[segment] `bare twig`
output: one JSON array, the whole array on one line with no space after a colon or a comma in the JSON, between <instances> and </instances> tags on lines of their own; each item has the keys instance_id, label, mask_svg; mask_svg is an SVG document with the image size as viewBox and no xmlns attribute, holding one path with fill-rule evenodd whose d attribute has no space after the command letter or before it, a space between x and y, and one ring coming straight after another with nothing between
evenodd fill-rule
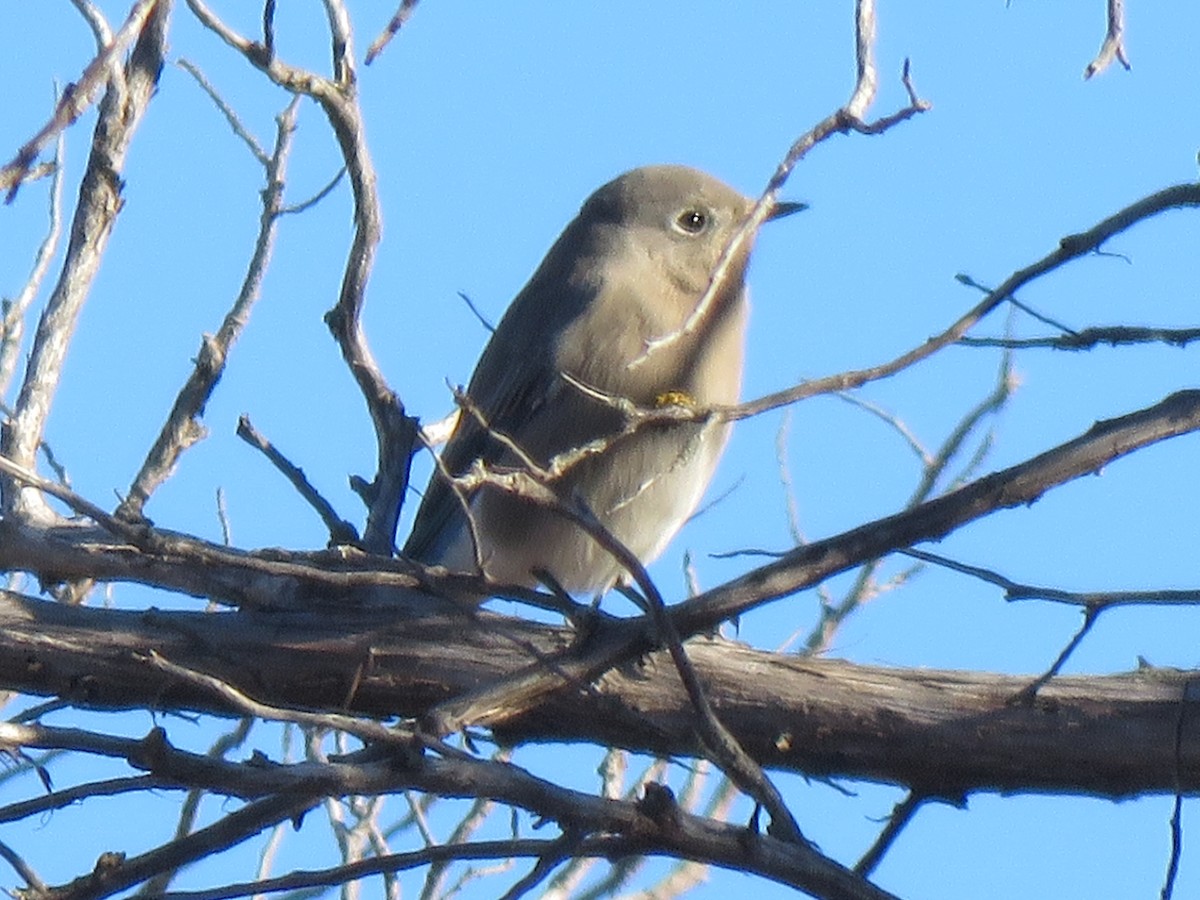
<instances>
[{"instance_id":1,"label":"bare twig","mask_svg":"<svg viewBox=\"0 0 1200 900\"><path fill-rule=\"evenodd\" d=\"M1182 818L1183 792L1181 784L1177 784L1170 823L1171 848L1163 887L1160 893L1160 900L1169 900L1173 897L1182 851ZM1188 695L1194 693L1195 682L1189 681L1185 685L1180 698L1175 735L1175 751L1177 772L1182 765L1182 751L1184 739L1184 719L1190 703L1194 698Z\"/></svg>"},{"instance_id":2,"label":"bare twig","mask_svg":"<svg viewBox=\"0 0 1200 900\"><path fill-rule=\"evenodd\" d=\"M862 115L874 96L876 76L873 60L873 44L875 36L874 0L860 0L856 5L857 81L849 103L820 122L793 143L769 180L768 184L744 222L731 238L714 267L708 287L681 326L668 334L647 342L644 351L629 363L630 369L641 365L654 353L691 333L706 320L713 304L723 291L735 261L743 256L777 205L778 194L794 168L812 148L836 134L846 134L852 131L867 134L880 134L899 123L930 108L930 104L918 98L911 84L909 66L905 61L903 82L909 95L909 105L896 113L872 123L863 122Z\"/></svg>"},{"instance_id":3,"label":"bare twig","mask_svg":"<svg viewBox=\"0 0 1200 900\"><path fill-rule=\"evenodd\" d=\"M980 320L1004 302L1021 287L1073 260L1094 252L1111 238L1134 225L1168 209L1200 207L1200 184L1186 183L1169 187L1141 199L1103 220L1084 232L1062 238L1057 249L1040 260L1014 273L991 294L942 332L888 362L865 369L847 372L810 381L719 412L725 418L735 420L745 418L819 394L861 386L868 382L888 377L919 362L960 339Z\"/></svg>"},{"instance_id":4,"label":"bare twig","mask_svg":"<svg viewBox=\"0 0 1200 900\"><path fill-rule=\"evenodd\" d=\"M480 311L468 294L459 290L458 295L464 302L470 311L489 334L495 333L495 325Z\"/></svg>"},{"instance_id":5,"label":"bare twig","mask_svg":"<svg viewBox=\"0 0 1200 900\"><path fill-rule=\"evenodd\" d=\"M55 147L50 188L47 232L38 248L30 275L15 299L6 300L0 314L0 399L6 395L19 358L25 327L25 314L37 295L58 247L62 229L62 195L65 136L60 134Z\"/></svg>"},{"instance_id":6,"label":"bare twig","mask_svg":"<svg viewBox=\"0 0 1200 900\"><path fill-rule=\"evenodd\" d=\"M200 687L221 697L223 701L249 716L272 721L288 722L312 728L330 729L352 734L366 742L373 742L409 750L420 742L414 731L401 727L389 728L371 720L335 713L314 713L301 710L283 709L254 700L227 683L217 678L173 663L151 649L145 656L146 661L154 668L178 679Z\"/></svg>"},{"instance_id":7,"label":"bare twig","mask_svg":"<svg viewBox=\"0 0 1200 900\"><path fill-rule=\"evenodd\" d=\"M897 414L865 398L846 391L834 392L835 397L860 409L878 418L896 432L921 463L923 469L929 468L933 461L931 455L911 429Z\"/></svg>"},{"instance_id":8,"label":"bare twig","mask_svg":"<svg viewBox=\"0 0 1200 900\"><path fill-rule=\"evenodd\" d=\"M171 782L153 775L136 775L109 779L75 785L69 788L53 791L28 800L11 803L0 807L0 822L13 822L67 807L93 797L105 797L151 790L164 790L180 787Z\"/></svg>"},{"instance_id":9,"label":"bare twig","mask_svg":"<svg viewBox=\"0 0 1200 900\"><path fill-rule=\"evenodd\" d=\"M1128 71L1131 67L1126 54L1124 43L1124 31L1125 23L1124 0L1107 0L1107 28L1105 38L1097 55L1087 66L1084 71L1084 78L1089 79L1107 68L1115 58Z\"/></svg>"},{"instance_id":10,"label":"bare twig","mask_svg":"<svg viewBox=\"0 0 1200 900\"><path fill-rule=\"evenodd\" d=\"M926 798L915 792L910 792L901 802L896 805L885 826L872 845L855 865L854 871L866 878L874 871L885 854L926 801Z\"/></svg>"},{"instance_id":11,"label":"bare twig","mask_svg":"<svg viewBox=\"0 0 1200 900\"><path fill-rule=\"evenodd\" d=\"M1075 335L1075 331L1066 325L1035 309L1028 304L1020 300L1014 295L1010 295L1006 300L1012 307L1025 313L1039 322L1050 326L1067 335ZM989 296L994 293L995 289L982 284L968 274L960 272L955 276L955 280L980 292L985 296Z\"/></svg>"},{"instance_id":12,"label":"bare twig","mask_svg":"<svg viewBox=\"0 0 1200 900\"><path fill-rule=\"evenodd\" d=\"M115 64L115 56L108 51L93 62L95 84L85 87L85 94L98 83L100 73L109 73L109 86L101 103L89 161L83 178L63 267L38 327L13 416L5 423L0 440L0 453L31 469L57 387L65 356L83 304L100 264L120 206L121 174L132 137L156 87L163 60L171 0L140 0L110 51L138 33L137 40L124 72ZM29 520L53 521L54 515L38 493L0 478L4 512ZM40 134L17 155L16 171L23 171L40 145ZM48 137L69 122L57 119L43 131ZM72 110L65 96L59 110Z\"/></svg>"},{"instance_id":13,"label":"bare twig","mask_svg":"<svg viewBox=\"0 0 1200 900\"><path fill-rule=\"evenodd\" d=\"M317 512L329 533L331 543L341 545L353 545L358 543L358 534L353 525L340 517L330 502L323 497L310 483L302 469L294 464L269 441L255 429L247 415L239 417L237 435L264 454L276 469L281 472L310 506Z\"/></svg>"},{"instance_id":14,"label":"bare twig","mask_svg":"<svg viewBox=\"0 0 1200 900\"><path fill-rule=\"evenodd\" d=\"M276 186L270 175L273 165L271 157L244 125L238 115L226 101L198 67L186 59L178 59L175 64L191 75L196 82L218 108L237 137L243 141L257 161L268 171L268 192L282 187L282 171ZM284 115L290 115L294 127L295 111L290 105ZM276 156L282 155L286 162L286 150L281 155L277 145ZM291 137L290 132L282 141L290 143ZM264 205L268 198L264 196Z\"/></svg>"},{"instance_id":15,"label":"bare twig","mask_svg":"<svg viewBox=\"0 0 1200 900\"><path fill-rule=\"evenodd\" d=\"M48 123L20 148L13 160L0 169L0 191L6 192L6 202L11 204L21 183L26 180L39 152L60 133L73 124L93 101L100 88L108 80L111 91L113 73L118 67L118 58L136 38L140 41L147 37L143 29L152 13L156 13L163 25L171 4L166 0L137 0L121 28L108 44L86 67L78 80L63 92ZM95 32L97 27L94 17L88 17Z\"/></svg>"},{"instance_id":16,"label":"bare twig","mask_svg":"<svg viewBox=\"0 0 1200 900\"><path fill-rule=\"evenodd\" d=\"M337 340L345 360L366 401L375 428L379 463L373 482L352 482L369 510L361 541L368 551L380 555L392 554L400 509L407 487L409 461L417 439L417 421L404 412L403 404L387 384L371 352L360 319L381 230L381 216L376 177L366 139L366 130L358 101L348 14L338 0L324 0L330 29L333 76L330 80L282 62L275 54L271 40L261 44L249 40L228 27L200 0L188 0L188 5L203 24L281 87L312 97L323 108L338 141L354 195L354 232L337 304L326 314L326 323Z\"/></svg>"},{"instance_id":17,"label":"bare twig","mask_svg":"<svg viewBox=\"0 0 1200 900\"><path fill-rule=\"evenodd\" d=\"M1097 326L1058 336L1026 338L965 336L959 339L958 343L965 346L988 347L1001 347L1011 349L1046 348L1061 350L1087 350L1102 345L1117 346L1159 343L1177 347L1183 347L1200 339L1200 328L1183 328L1177 329L1130 326Z\"/></svg>"},{"instance_id":18,"label":"bare twig","mask_svg":"<svg viewBox=\"0 0 1200 900\"><path fill-rule=\"evenodd\" d=\"M384 30L370 45L365 56L365 64L370 66L390 42L414 12L419 0L402 0L401 5L393 16Z\"/></svg>"},{"instance_id":19,"label":"bare twig","mask_svg":"<svg viewBox=\"0 0 1200 900\"><path fill-rule=\"evenodd\" d=\"M1082 624L1048 668L1012 698L1011 703L1031 703L1041 689L1060 673L1062 667L1088 634L1103 611L1102 609L1088 609L1084 612Z\"/></svg>"},{"instance_id":20,"label":"bare twig","mask_svg":"<svg viewBox=\"0 0 1200 900\"><path fill-rule=\"evenodd\" d=\"M280 211L280 215L291 215L300 214L319 203L332 192L346 175L346 170L343 166L332 179L314 195L296 204L285 206Z\"/></svg>"},{"instance_id":21,"label":"bare twig","mask_svg":"<svg viewBox=\"0 0 1200 900\"><path fill-rule=\"evenodd\" d=\"M115 537L134 540L142 532L135 526L110 516L106 511L92 503L65 486L49 480L3 456L0 456L0 473L15 481L61 500L77 513L89 517Z\"/></svg>"},{"instance_id":22,"label":"bare twig","mask_svg":"<svg viewBox=\"0 0 1200 900\"><path fill-rule=\"evenodd\" d=\"M278 117L275 147L265 166L266 187L261 191L262 209L254 250L239 292L216 334L204 336L191 373L181 389L151 449L116 512L118 517L132 521L139 519L150 496L170 476L183 453L206 435L199 419L224 371L229 354L247 322L254 304L260 296L262 282L270 259L283 198L287 162L291 149L299 98L295 96Z\"/></svg>"},{"instance_id":23,"label":"bare twig","mask_svg":"<svg viewBox=\"0 0 1200 900\"><path fill-rule=\"evenodd\" d=\"M45 895L48 891L47 886L25 859L17 853L6 843L0 841L0 857L9 863L20 877L25 881L31 891L36 894Z\"/></svg>"},{"instance_id":24,"label":"bare twig","mask_svg":"<svg viewBox=\"0 0 1200 900\"><path fill-rule=\"evenodd\" d=\"M794 544L798 545L804 543L805 538L801 527L797 497L788 459L788 438L791 422L791 409L785 409L776 433L775 448L779 481L784 494L786 516L790 535ZM693 595L699 591L691 591Z\"/></svg>"},{"instance_id":25,"label":"bare twig","mask_svg":"<svg viewBox=\"0 0 1200 900\"><path fill-rule=\"evenodd\" d=\"M993 390L963 417L943 442L933 457L913 495L914 499L924 499L932 493L938 481L948 468L950 463L962 450L966 442L986 418L997 416L1005 408L1020 383L1013 371L1013 355L1006 352L1001 355ZM990 436L986 436L963 468L954 477L948 486L957 487L974 475L986 457L991 444Z\"/></svg>"},{"instance_id":26,"label":"bare twig","mask_svg":"<svg viewBox=\"0 0 1200 900\"><path fill-rule=\"evenodd\" d=\"M224 489L218 485L215 498L216 502L216 511L218 522L220 526L223 546L232 546L232 530L231 523L229 518Z\"/></svg>"},{"instance_id":27,"label":"bare twig","mask_svg":"<svg viewBox=\"0 0 1200 900\"><path fill-rule=\"evenodd\" d=\"M1200 605L1200 588L1135 591L1070 591L1014 581L992 570L960 562L931 552L910 548L900 552L912 557L978 578L1003 589L1007 601L1015 601L1037 599L1100 610L1118 606L1139 605Z\"/></svg>"},{"instance_id":28,"label":"bare twig","mask_svg":"<svg viewBox=\"0 0 1200 900\"><path fill-rule=\"evenodd\" d=\"M1200 390L1177 392L1151 407L1114 419L1097 423L1084 434L1013 467L990 474L903 513L870 523L839 536L814 542L725 585L676 605L671 609L682 634L698 634L770 600L798 591L854 564L926 540L937 539L969 521L1008 508L1030 503L1054 486L1085 475L1146 445L1200 429Z\"/></svg>"}]
</instances>

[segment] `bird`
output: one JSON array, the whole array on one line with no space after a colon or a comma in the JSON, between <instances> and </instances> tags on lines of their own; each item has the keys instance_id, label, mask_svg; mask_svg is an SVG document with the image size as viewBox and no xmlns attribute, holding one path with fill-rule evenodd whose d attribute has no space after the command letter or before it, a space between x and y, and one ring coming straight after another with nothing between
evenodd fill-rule
<instances>
[{"instance_id":1,"label":"bird","mask_svg":"<svg viewBox=\"0 0 1200 900\"><path fill-rule=\"evenodd\" d=\"M755 206L753 200L708 173L682 165L650 165L628 171L600 187L586 200L497 324L469 381L459 418L425 491L401 555L426 565L488 576L495 583L530 587L548 584L574 594L600 595L631 580L628 570L569 515L488 483L466 492L447 481L483 464L488 472L520 470L525 458L544 468L569 456L572 462L550 484L560 498L581 501L595 518L645 565L657 558L700 503L727 441L730 424L715 417L654 418L628 433L622 402L644 410L679 404L700 410L737 403L741 388L748 300L745 279L752 239L733 255L720 288L696 315L720 258ZM806 204L777 201L767 217L774 220L804 208Z\"/></svg>"}]
</instances>

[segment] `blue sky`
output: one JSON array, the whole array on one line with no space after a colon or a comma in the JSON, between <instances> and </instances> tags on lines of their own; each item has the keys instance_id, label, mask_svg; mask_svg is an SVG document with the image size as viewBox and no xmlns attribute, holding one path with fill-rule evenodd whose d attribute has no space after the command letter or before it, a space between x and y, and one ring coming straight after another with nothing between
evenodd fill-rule
<instances>
[{"instance_id":1,"label":"blue sky","mask_svg":"<svg viewBox=\"0 0 1200 900\"><path fill-rule=\"evenodd\" d=\"M365 317L374 352L411 412L433 420L452 406L444 381L465 382L487 335L457 296L461 290L495 321L590 190L625 169L651 162L689 163L757 193L793 139L847 99L853 76L849 4L604 3L472 4L426 1L381 59L359 72L369 138L381 181L386 231ZM993 285L1120 207L1171 183L1196 179L1200 128L1200 6L1177 2L1131 6L1127 45L1134 68L1080 78L1103 36L1102 2L880 4L878 116L904 103L897 73L906 56L930 112L879 137L838 137L813 151L783 191L812 208L764 232L755 255L745 397L891 357L940 330L978 300L956 272ZM239 284L257 225L260 171L190 76L168 66L126 170L125 208L72 350L47 435L81 493L102 504L127 487L188 369L202 333L216 328ZM321 525L260 458L233 436L238 414L248 413L351 521L361 516L345 477L373 471L370 422L320 317L334 302L349 230L349 200L344 185L311 212L284 220L262 299L205 416L211 433L146 508L158 524L219 539L214 492L224 489L236 545L322 547ZM1149 896L1159 890L1168 854L1169 797L1133 801L973 796L967 808L923 811L877 871L879 883L908 898L1035 897ZM1021 580L1074 590L1195 586L1196 437L1162 444L1018 509L966 528L933 549ZM1034 673L1046 667L1079 624L1077 612L1034 602L1007 606L996 589L948 572L931 571L866 607L837 634L832 654L867 663ZM1075 354L1033 349L1017 356L1018 394L996 424L988 470L1009 465L1197 381L1197 349L1141 348ZM1111 324L1196 326L1200 285L1195 214L1175 212L1135 227L1105 249L1031 286L1020 299L1072 327ZM818 397L791 411L788 459L805 534L818 538L897 510L919 476L915 460L888 426L839 400ZM691 550L701 585L716 585L752 564L709 555L740 548L784 549L791 543L774 444L782 417L776 412L739 425L711 492L731 494L684 530L653 572L669 597L682 597L681 556ZM92 37L69 3L6 4L7 51L0 58L0 155L6 158L46 120L54 84L74 80L92 52ZM995 350L954 347L926 365L863 391L933 446L990 387L998 360ZM1067 667L1070 672L1124 672L1141 656L1158 665L1195 667L1200 610L1127 609L1105 615ZM901 794L893 788L854 784L855 797L789 777L780 779L804 829L832 855L852 863ZM171 53L199 64L264 144L286 99L178 8ZM34 184L0 213L0 294L19 290L44 227L46 186ZM66 847L53 838L104 809L59 812L32 835L0 830L53 880L87 869L105 842ZM317 108L303 105L288 190L293 203L316 193L338 170L337 154ZM325 70L327 55L319 3L280 4L277 42L286 59ZM816 597L807 592L742 618L739 638L767 649L815 621ZM565 774L559 749L524 755L530 768L591 788L594 754L581 753ZM389 15L386 4L353 2L359 57ZM89 114L67 135L68 197L86 156ZM1200 893L1200 863L1185 851L1176 897ZM236 26L254 29L256 6L228 2L216 6ZM696 896L722 896L746 878L718 872ZM166 598L118 585L115 603L164 605ZM172 739L203 746L208 732L173 724ZM1018 316L1018 335L1045 334L1045 326ZM129 734L149 727L149 717L127 716ZM116 23L129 3L100 3ZM151 801L169 821L176 797ZM999 315L978 333L1002 333ZM128 849L149 838L130 828ZM208 869L197 885L230 874Z\"/></svg>"}]
</instances>

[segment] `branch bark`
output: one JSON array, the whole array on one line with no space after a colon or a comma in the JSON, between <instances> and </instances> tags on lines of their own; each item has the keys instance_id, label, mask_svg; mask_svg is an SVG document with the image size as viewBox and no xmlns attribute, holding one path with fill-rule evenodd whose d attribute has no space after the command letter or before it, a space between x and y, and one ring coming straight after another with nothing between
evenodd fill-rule
<instances>
[{"instance_id":1,"label":"branch bark","mask_svg":"<svg viewBox=\"0 0 1200 900\"><path fill-rule=\"evenodd\" d=\"M1018 700L1030 678L982 673L875 667L764 652L721 640L697 639L688 643L688 653L721 719L756 761L771 768L908 785L923 796L958 798L969 791L1081 793L1113 798L1200 790L1200 717L1187 714L1196 700L1193 673L1153 669L1118 675L1055 678L1030 703ZM177 665L213 675L261 701L301 709L343 710L365 716L422 716L438 703L527 669L550 669L576 652L576 632L484 613L399 618L387 610L308 613L118 611L67 606L0 593L0 684L29 693L61 696L81 706L241 713L215 692L164 675L145 659L151 649ZM506 742L584 741L672 756L697 755L693 708L666 652L658 651L548 697L538 707L496 729ZM1175 741L1183 710L1183 739Z\"/></svg>"}]
</instances>

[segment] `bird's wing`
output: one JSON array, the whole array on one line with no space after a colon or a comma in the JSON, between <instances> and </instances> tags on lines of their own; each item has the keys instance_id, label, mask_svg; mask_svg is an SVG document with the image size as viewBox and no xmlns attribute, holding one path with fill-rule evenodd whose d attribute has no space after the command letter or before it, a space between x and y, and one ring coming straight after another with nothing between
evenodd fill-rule
<instances>
[{"instance_id":1,"label":"bird's wing","mask_svg":"<svg viewBox=\"0 0 1200 900\"><path fill-rule=\"evenodd\" d=\"M495 465L507 451L491 432L496 431L512 438L520 445L520 426L533 420L559 381L546 348L509 347L503 355L495 350L509 343L492 339L480 360L466 394L488 426L467 410L462 411L457 425L440 456L444 469L452 475L462 475L476 459ZM404 547L404 556L431 563L436 562L447 544L465 524L463 505L443 476L435 471L419 507L412 531Z\"/></svg>"}]
</instances>

